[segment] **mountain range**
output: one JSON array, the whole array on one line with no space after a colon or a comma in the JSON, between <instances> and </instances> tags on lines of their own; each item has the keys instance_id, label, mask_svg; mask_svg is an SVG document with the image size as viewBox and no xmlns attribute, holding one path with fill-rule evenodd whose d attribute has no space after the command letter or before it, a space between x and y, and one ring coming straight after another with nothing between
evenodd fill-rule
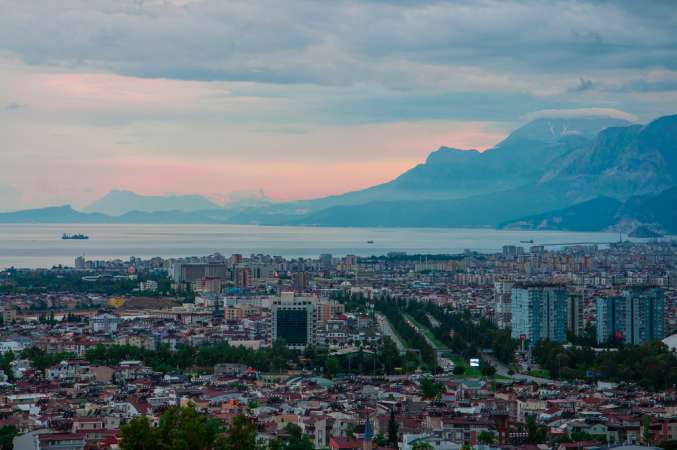
<instances>
[{"instance_id":1,"label":"mountain range","mask_svg":"<svg viewBox=\"0 0 677 450\"><path fill-rule=\"evenodd\" d=\"M609 117L540 118L520 127L494 147L483 152L442 147L430 154L425 161L389 182L362 190L318 199L281 203L261 201L222 206L202 196L140 196L131 192L114 191L89 206L81 213L67 206L0 214L0 222L111 223L231 223L277 225L416 227L495 227L592 231L627 228L642 225L668 233L677 233L677 214L672 207L677 204L677 115L660 117L644 126Z\"/></svg>"}]
</instances>

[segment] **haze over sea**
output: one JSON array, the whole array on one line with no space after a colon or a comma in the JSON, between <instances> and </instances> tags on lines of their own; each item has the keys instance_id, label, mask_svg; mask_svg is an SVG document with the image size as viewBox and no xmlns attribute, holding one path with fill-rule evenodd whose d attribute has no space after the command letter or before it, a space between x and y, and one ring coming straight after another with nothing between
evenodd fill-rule
<instances>
[{"instance_id":1,"label":"haze over sea","mask_svg":"<svg viewBox=\"0 0 677 450\"><path fill-rule=\"evenodd\" d=\"M503 245L524 245L591 242L616 242L619 237L617 233L599 232L523 231L484 229L391 228L272 227L250 225L124 225L21 224L17 225L0 225L0 267L43 268L61 264L71 266L76 256L84 255L88 259L125 259L131 256L146 258L155 256L168 257L202 256L218 252L226 255L260 253L290 257L316 257L321 253L330 253L336 256L351 254L362 256L381 255L394 251L403 251L413 254L459 253L466 249L482 252L498 252ZM66 233L87 233L89 240L61 240L61 234ZM534 244L519 242L533 239Z\"/></svg>"}]
</instances>

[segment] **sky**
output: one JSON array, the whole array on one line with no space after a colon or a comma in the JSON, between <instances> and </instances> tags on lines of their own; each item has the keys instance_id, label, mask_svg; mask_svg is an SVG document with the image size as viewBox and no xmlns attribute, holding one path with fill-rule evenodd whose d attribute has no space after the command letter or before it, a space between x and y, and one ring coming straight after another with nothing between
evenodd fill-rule
<instances>
[{"instance_id":1,"label":"sky","mask_svg":"<svg viewBox=\"0 0 677 450\"><path fill-rule=\"evenodd\" d=\"M259 0L0 0L0 211L69 203L79 208L113 189L128 189L142 194L197 193L224 200L233 192L263 191L275 200L311 198L359 189L389 180L418 163L439 146L484 149L492 147L518 126L539 115L609 114L641 122L677 112L677 10L673 1L513 1L337 0L333 1Z\"/></svg>"}]
</instances>

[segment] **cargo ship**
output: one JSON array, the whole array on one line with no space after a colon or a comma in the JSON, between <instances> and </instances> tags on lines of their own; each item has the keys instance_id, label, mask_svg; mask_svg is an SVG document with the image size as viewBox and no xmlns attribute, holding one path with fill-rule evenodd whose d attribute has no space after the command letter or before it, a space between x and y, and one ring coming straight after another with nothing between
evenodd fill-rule
<instances>
[{"instance_id":1,"label":"cargo ship","mask_svg":"<svg viewBox=\"0 0 677 450\"><path fill-rule=\"evenodd\" d=\"M79 234L69 234L65 233L61 236L63 240L85 240L89 239L89 236L83 234L77 233Z\"/></svg>"}]
</instances>

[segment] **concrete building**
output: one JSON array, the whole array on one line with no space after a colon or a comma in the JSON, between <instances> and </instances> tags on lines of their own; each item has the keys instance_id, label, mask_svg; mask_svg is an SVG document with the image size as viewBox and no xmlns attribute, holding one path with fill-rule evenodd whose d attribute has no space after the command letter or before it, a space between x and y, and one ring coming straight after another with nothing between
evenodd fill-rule
<instances>
[{"instance_id":1,"label":"concrete building","mask_svg":"<svg viewBox=\"0 0 677 450\"><path fill-rule=\"evenodd\" d=\"M514 259L524 254L524 248L520 246L508 245L504 245L502 248L502 253L505 258L510 259Z\"/></svg>"},{"instance_id":2,"label":"concrete building","mask_svg":"<svg viewBox=\"0 0 677 450\"><path fill-rule=\"evenodd\" d=\"M527 339L531 345L542 339L547 339L558 342L566 342L566 289L559 285L533 284L521 284L515 286L512 291L511 306L512 322L512 338Z\"/></svg>"},{"instance_id":3,"label":"concrete building","mask_svg":"<svg viewBox=\"0 0 677 450\"><path fill-rule=\"evenodd\" d=\"M94 333L114 334L117 330L118 326L118 318L111 314L100 314L91 318L90 321L91 328Z\"/></svg>"},{"instance_id":4,"label":"concrete building","mask_svg":"<svg viewBox=\"0 0 677 450\"><path fill-rule=\"evenodd\" d=\"M310 296L297 296L293 293L289 292L283 292L279 298L273 300L272 307L272 329L270 334L272 341L282 337L290 348L297 348L304 349L307 345L316 343L317 312L317 298Z\"/></svg>"},{"instance_id":5,"label":"concrete building","mask_svg":"<svg viewBox=\"0 0 677 450\"><path fill-rule=\"evenodd\" d=\"M624 297L618 296L608 296L604 297L600 297L596 299L596 332L597 342L601 344L605 343L612 337L619 339L623 338L625 327L626 312L625 311L626 302Z\"/></svg>"},{"instance_id":6,"label":"concrete building","mask_svg":"<svg viewBox=\"0 0 677 450\"><path fill-rule=\"evenodd\" d=\"M172 266L170 273L172 280L177 283L191 283L203 278L216 278L225 279L226 275L226 263L193 263L175 262Z\"/></svg>"},{"instance_id":7,"label":"concrete building","mask_svg":"<svg viewBox=\"0 0 677 450\"><path fill-rule=\"evenodd\" d=\"M319 259L320 270L328 270L332 269L333 265L333 259L331 254L320 254Z\"/></svg>"},{"instance_id":8,"label":"concrete building","mask_svg":"<svg viewBox=\"0 0 677 450\"><path fill-rule=\"evenodd\" d=\"M512 311L512 293L513 283L509 282L499 281L494 283L495 316L496 323L499 328L506 328L511 325Z\"/></svg>"},{"instance_id":9,"label":"concrete building","mask_svg":"<svg viewBox=\"0 0 677 450\"><path fill-rule=\"evenodd\" d=\"M652 340L659 340L665 338L665 302L662 289L658 288L635 287L624 290L621 296L613 296L598 298L596 301L597 339L599 343L605 343L611 336L621 340L628 344L639 344Z\"/></svg>"},{"instance_id":10,"label":"concrete building","mask_svg":"<svg viewBox=\"0 0 677 450\"><path fill-rule=\"evenodd\" d=\"M293 288L295 292L301 293L305 291L308 285L308 274L304 271L302 271L293 273Z\"/></svg>"},{"instance_id":11,"label":"concrete building","mask_svg":"<svg viewBox=\"0 0 677 450\"><path fill-rule=\"evenodd\" d=\"M577 336L583 336L585 324L584 315L584 293L578 290L577 290L567 292L566 299L567 325L567 329Z\"/></svg>"},{"instance_id":12,"label":"concrete building","mask_svg":"<svg viewBox=\"0 0 677 450\"><path fill-rule=\"evenodd\" d=\"M0 319L2 319L2 323L5 324L9 324L17 320L16 310L12 307L8 306L0 306Z\"/></svg>"},{"instance_id":13,"label":"concrete building","mask_svg":"<svg viewBox=\"0 0 677 450\"><path fill-rule=\"evenodd\" d=\"M629 288L622 293L626 303L625 310L625 332L624 334L625 342L629 344L638 344L652 340L662 340L665 336L665 302L662 289L658 288Z\"/></svg>"},{"instance_id":14,"label":"concrete building","mask_svg":"<svg viewBox=\"0 0 677 450\"><path fill-rule=\"evenodd\" d=\"M86 262L84 257L83 256L79 256L75 258L74 265L76 270L85 270L86 266Z\"/></svg>"}]
</instances>

